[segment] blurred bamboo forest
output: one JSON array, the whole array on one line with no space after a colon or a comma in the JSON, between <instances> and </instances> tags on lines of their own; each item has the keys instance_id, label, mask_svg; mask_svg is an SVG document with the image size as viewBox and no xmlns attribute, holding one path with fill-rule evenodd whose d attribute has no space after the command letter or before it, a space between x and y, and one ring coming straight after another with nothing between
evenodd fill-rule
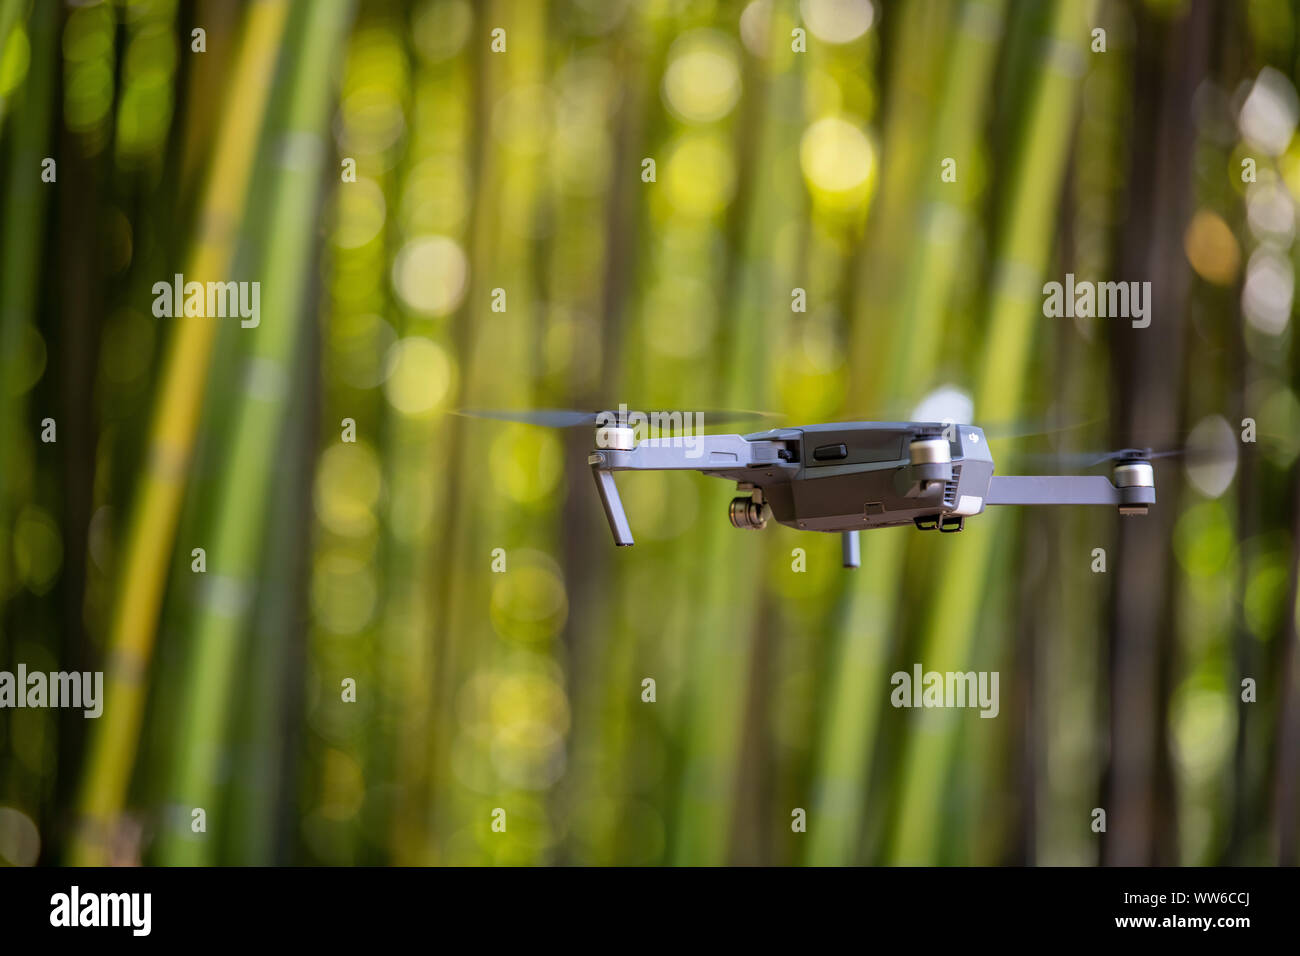
<instances>
[{"instance_id":1,"label":"blurred bamboo forest","mask_svg":"<svg viewBox=\"0 0 1300 956\"><path fill-rule=\"evenodd\" d=\"M1184 0L396 0L0 1L0 669L105 671L104 711L0 709L0 860L10 863L398 864L1295 863L1300 841L1300 672L1296 629L1300 480L1300 363L1293 326L1299 163L1300 3ZM890 529L864 535L861 570L841 570L836 535L734 531L724 518L732 487L694 474L638 475L621 482L638 545L614 550L585 465L592 436L451 415L458 408L607 407L769 409L781 424L912 416L915 408L971 408L970 420L1088 424L995 445L1001 473L1016 457L1229 435L1235 466L1158 462L1159 503L1146 519L1118 519L1111 509L1029 509L978 516L960 536ZM1001 673L1001 714L892 709L889 674L912 667ZM1044 316L1042 285L1065 277L1151 283L1152 322ZM260 281L261 320L154 315L154 283Z\"/></svg>"}]
</instances>

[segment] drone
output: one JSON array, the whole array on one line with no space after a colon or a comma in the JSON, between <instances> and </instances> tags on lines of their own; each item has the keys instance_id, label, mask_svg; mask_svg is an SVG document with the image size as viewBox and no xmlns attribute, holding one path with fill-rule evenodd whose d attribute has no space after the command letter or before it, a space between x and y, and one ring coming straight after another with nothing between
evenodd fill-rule
<instances>
[{"instance_id":1,"label":"drone","mask_svg":"<svg viewBox=\"0 0 1300 956\"><path fill-rule=\"evenodd\" d=\"M753 433L638 438L638 427L647 417L621 408L616 412L466 413L521 422L566 427L595 424L594 448L587 458L615 546L632 546L634 540L615 480L616 472L693 471L735 482L739 493L728 505L729 522L738 529L762 530L771 518L793 529L841 534L843 566L854 569L860 565L860 531L910 525L918 529L950 533L963 531L966 519L981 514L988 506L1097 505L1116 507L1121 515L1145 515L1156 498L1150 449L1125 449L1102 457L1112 463L1112 475L997 475L983 428L949 422L893 422L853 421L778 428Z\"/></svg>"}]
</instances>

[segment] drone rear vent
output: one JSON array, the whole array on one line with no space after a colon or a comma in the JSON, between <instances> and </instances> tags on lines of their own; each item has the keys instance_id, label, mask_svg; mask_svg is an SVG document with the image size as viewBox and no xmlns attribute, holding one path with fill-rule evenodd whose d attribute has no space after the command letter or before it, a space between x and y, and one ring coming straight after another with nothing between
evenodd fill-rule
<instances>
[{"instance_id":1,"label":"drone rear vent","mask_svg":"<svg viewBox=\"0 0 1300 956\"><path fill-rule=\"evenodd\" d=\"M954 463L952 466L952 478L944 484L943 502L945 509L951 509L955 507L957 502L957 489L961 468L960 464Z\"/></svg>"}]
</instances>

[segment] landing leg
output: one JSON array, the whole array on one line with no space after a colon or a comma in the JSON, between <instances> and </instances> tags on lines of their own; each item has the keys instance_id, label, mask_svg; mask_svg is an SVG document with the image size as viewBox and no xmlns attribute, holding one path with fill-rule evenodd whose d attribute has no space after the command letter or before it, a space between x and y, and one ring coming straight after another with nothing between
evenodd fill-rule
<instances>
[{"instance_id":1,"label":"landing leg","mask_svg":"<svg viewBox=\"0 0 1300 956\"><path fill-rule=\"evenodd\" d=\"M860 565L860 548L859 531L853 530L842 532L842 549L843 567L857 569Z\"/></svg>"},{"instance_id":2,"label":"landing leg","mask_svg":"<svg viewBox=\"0 0 1300 956\"><path fill-rule=\"evenodd\" d=\"M599 496L616 545L620 547L631 546L634 542L612 472L600 469L593 465L592 470Z\"/></svg>"}]
</instances>

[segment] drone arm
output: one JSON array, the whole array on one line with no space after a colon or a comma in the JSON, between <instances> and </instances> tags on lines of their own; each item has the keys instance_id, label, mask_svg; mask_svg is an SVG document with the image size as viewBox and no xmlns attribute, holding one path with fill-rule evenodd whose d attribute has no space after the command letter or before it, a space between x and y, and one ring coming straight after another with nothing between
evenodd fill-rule
<instances>
[{"instance_id":1,"label":"drone arm","mask_svg":"<svg viewBox=\"0 0 1300 956\"><path fill-rule=\"evenodd\" d=\"M763 440L750 441L739 435L706 435L689 439L671 438L643 440L631 449L598 449L588 460L606 471L693 470L703 473L721 472L767 464L782 464L779 454L785 443Z\"/></svg>"},{"instance_id":2,"label":"drone arm","mask_svg":"<svg viewBox=\"0 0 1300 956\"><path fill-rule=\"evenodd\" d=\"M1125 503L1118 488L1104 476L1078 476L1046 475L1042 476L1020 476L992 477L985 504L990 505L1107 505L1116 506Z\"/></svg>"},{"instance_id":3,"label":"drone arm","mask_svg":"<svg viewBox=\"0 0 1300 956\"><path fill-rule=\"evenodd\" d=\"M592 471L598 493L616 545L621 547L633 545L634 541L630 528L612 472L601 468L598 463L592 463Z\"/></svg>"}]
</instances>

